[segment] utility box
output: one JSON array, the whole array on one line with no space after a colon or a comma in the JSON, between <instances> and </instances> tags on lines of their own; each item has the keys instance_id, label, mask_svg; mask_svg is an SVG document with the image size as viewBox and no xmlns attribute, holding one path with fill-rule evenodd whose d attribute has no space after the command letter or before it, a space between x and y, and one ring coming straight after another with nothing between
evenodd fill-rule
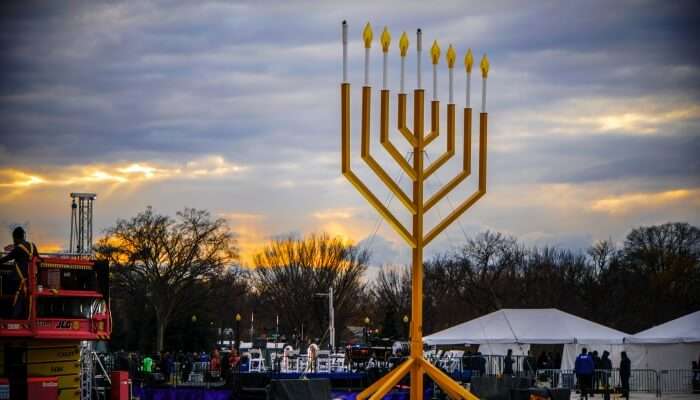
<instances>
[{"instance_id":1,"label":"utility box","mask_svg":"<svg viewBox=\"0 0 700 400\"><path fill-rule=\"evenodd\" d=\"M110 400L129 400L129 377L128 372L124 371L113 371L111 374L111 391Z\"/></svg>"},{"instance_id":2,"label":"utility box","mask_svg":"<svg viewBox=\"0 0 700 400\"><path fill-rule=\"evenodd\" d=\"M55 377L29 377L27 380L27 389L28 399L37 400L56 400L58 397L58 379Z\"/></svg>"}]
</instances>

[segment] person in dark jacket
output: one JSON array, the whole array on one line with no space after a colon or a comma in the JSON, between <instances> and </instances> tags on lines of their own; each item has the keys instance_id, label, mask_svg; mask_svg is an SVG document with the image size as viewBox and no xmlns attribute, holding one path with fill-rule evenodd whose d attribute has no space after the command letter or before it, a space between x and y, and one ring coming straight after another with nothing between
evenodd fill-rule
<instances>
[{"instance_id":1,"label":"person in dark jacket","mask_svg":"<svg viewBox=\"0 0 700 400\"><path fill-rule=\"evenodd\" d=\"M610 375L612 368L612 362L609 358L610 353L608 351L604 351L600 360L599 370L599 383L602 387L604 395L604 400L609 400L610 393L609 380Z\"/></svg>"},{"instance_id":2,"label":"person in dark jacket","mask_svg":"<svg viewBox=\"0 0 700 400\"><path fill-rule=\"evenodd\" d=\"M12 300L13 311L12 314L12 319L27 319L27 299L29 272L29 264L35 257L39 257L38 251L36 245L25 240L25 230L21 227L17 227L12 231L13 244L5 247L4 250L9 253L0 258L0 265L10 261L14 261L14 268L19 284Z\"/></svg>"},{"instance_id":3,"label":"person in dark jacket","mask_svg":"<svg viewBox=\"0 0 700 400\"><path fill-rule=\"evenodd\" d=\"M525 357L523 357L522 368L524 374L529 377L533 376L535 372L536 366L536 361L532 355L530 349Z\"/></svg>"},{"instance_id":4,"label":"person in dark jacket","mask_svg":"<svg viewBox=\"0 0 700 400\"><path fill-rule=\"evenodd\" d=\"M512 354L512 349L508 349L507 354L504 359L504 365L503 374L506 375L512 376L514 372L513 371L513 366L514 362Z\"/></svg>"},{"instance_id":5,"label":"person in dark jacket","mask_svg":"<svg viewBox=\"0 0 700 400\"><path fill-rule=\"evenodd\" d=\"M592 357L594 367L594 371L592 375L591 388L592 386L591 397L595 397L594 396L599 387L598 374L597 370L601 369L600 357L596 349L590 353L591 359Z\"/></svg>"},{"instance_id":6,"label":"person in dark jacket","mask_svg":"<svg viewBox=\"0 0 700 400\"><path fill-rule=\"evenodd\" d=\"M629 382L631 374L631 362L624 350L621 354L621 359L619 369L621 383L623 395L624 398L629 399Z\"/></svg>"},{"instance_id":7,"label":"person in dark jacket","mask_svg":"<svg viewBox=\"0 0 700 400\"><path fill-rule=\"evenodd\" d=\"M477 358L476 357L477 365L477 371L478 369L480 375L478 376L486 376L486 360L484 356L483 356L481 352L477 352L476 354Z\"/></svg>"},{"instance_id":8,"label":"person in dark jacket","mask_svg":"<svg viewBox=\"0 0 700 400\"><path fill-rule=\"evenodd\" d=\"M581 354L576 358L575 365L575 372L578 381L582 399L588 399L588 394L591 392L592 378L595 368L593 360L590 354L588 354L587 349L583 347Z\"/></svg>"}]
</instances>

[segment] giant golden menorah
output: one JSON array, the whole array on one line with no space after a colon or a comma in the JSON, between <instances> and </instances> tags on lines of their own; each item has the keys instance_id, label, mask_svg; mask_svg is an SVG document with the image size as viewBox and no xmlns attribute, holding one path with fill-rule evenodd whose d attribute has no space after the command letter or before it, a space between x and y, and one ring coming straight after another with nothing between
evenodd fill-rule
<instances>
[{"instance_id":1,"label":"giant golden menorah","mask_svg":"<svg viewBox=\"0 0 700 400\"><path fill-rule=\"evenodd\" d=\"M373 31L368 23L363 33L365 48L365 84L362 89L361 157L378 177L401 202L412 215L412 227L411 232L387 209L351 169L350 150L350 85L347 80L347 24L343 21L343 82L341 86L341 99L342 173L389 224L412 247L412 292L410 338L410 355L407 360L359 394L358 399L380 399L396 385L404 376L410 373L411 391L411 400L418 400L423 398L423 373L428 374L451 398L472 399L476 397L425 359L423 355L422 311L423 289L423 250L429 243L484 195L486 191L486 161L487 115L485 111L485 87L489 66L486 56L482 59L481 70L483 79L482 108L479 118L479 140L478 185L477 190L434 227L424 234L423 216L471 174L471 150L472 110L469 104L469 86L472 63L471 49L465 56L467 78L466 105L463 111L464 125L463 161L461 171L441 188L425 200L424 195L424 183L455 154L455 105L453 99L453 70L456 54L451 45L447 53L447 61L450 77L450 100L447 106L447 143L445 152L426 166L424 162L424 152L427 146L440 135L439 116L441 103L437 99L437 65L439 61L439 47L435 41L430 53L433 65L433 99L431 103L431 120L430 129L426 134L424 124L424 91L421 87L421 31L417 37L417 76L418 84L413 96L413 130L407 128L406 115L407 94L403 92L404 82L404 64L408 43L407 36L403 34L399 43L401 54L401 90L398 96L397 129L413 149L412 165L397 149L389 137L389 120L390 92L387 88L387 57L390 41L390 36L386 27L381 38L384 59L383 72L383 88L380 93L380 142L402 170L412 181L412 196L407 195L370 153L370 132L372 88L369 84L369 58Z\"/></svg>"}]
</instances>

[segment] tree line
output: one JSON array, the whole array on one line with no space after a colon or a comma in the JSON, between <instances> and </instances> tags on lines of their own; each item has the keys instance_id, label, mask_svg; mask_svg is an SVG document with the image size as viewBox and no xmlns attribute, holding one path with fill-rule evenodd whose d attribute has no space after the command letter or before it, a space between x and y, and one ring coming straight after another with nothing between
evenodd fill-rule
<instances>
[{"instance_id":1,"label":"tree line","mask_svg":"<svg viewBox=\"0 0 700 400\"><path fill-rule=\"evenodd\" d=\"M184 209L173 217L162 215L149 208L130 219L117 221L95 248L98 257L110 260L113 322L112 348L146 351L169 350L210 350L218 340L232 339L236 329L246 342L252 337L271 337L278 333L289 342L310 339L327 341L328 299L318 295L334 289L335 321L339 343L355 339L349 327L365 327L367 319L370 327L379 337L402 338L407 332L404 316L410 316L411 278L408 266L386 266L369 282L366 277L372 254L327 234L274 238L255 255L253 268L241 267L234 231L223 219L214 218L205 210ZM632 334L700 308L700 229L684 222L633 228L619 247L610 240L597 242L584 252L552 247L527 247L512 236L486 231L466 240L458 250L434 257L424 263L424 332L428 334L502 308L556 308Z\"/></svg>"}]
</instances>

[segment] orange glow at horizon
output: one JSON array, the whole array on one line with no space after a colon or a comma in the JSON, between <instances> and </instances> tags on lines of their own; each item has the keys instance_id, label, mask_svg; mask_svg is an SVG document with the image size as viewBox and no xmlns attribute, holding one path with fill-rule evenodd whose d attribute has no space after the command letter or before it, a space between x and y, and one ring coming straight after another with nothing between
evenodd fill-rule
<instances>
[{"instance_id":1,"label":"orange glow at horizon","mask_svg":"<svg viewBox=\"0 0 700 400\"><path fill-rule=\"evenodd\" d=\"M632 193L604 198L597 200L591 205L591 209L595 211L607 213L611 215L624 215L636 210L662 207L685 201L691 201L700 207L700 189L678 189L660 192L642 193Z\"/></svg>"}]
</instances>

